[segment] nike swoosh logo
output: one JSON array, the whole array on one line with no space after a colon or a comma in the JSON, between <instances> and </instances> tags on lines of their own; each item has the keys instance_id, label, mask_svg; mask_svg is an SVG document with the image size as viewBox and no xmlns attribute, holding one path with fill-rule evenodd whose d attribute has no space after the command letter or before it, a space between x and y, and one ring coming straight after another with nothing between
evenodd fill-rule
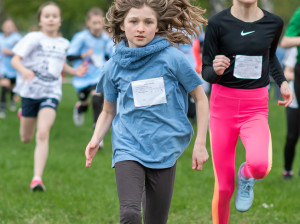
<instances>
[{"instance_id":1,"label":"nike swoosh logo","mask_svg":"<svg viewBox=\"0 0 300 224\"><path fill-rule=\"evenodd\" d=\"M249 34L254 33L256 31L251 31L243 33L245 32L243 30L241 33L241 36L245 36Z\"/></svg>"}]
</instances>

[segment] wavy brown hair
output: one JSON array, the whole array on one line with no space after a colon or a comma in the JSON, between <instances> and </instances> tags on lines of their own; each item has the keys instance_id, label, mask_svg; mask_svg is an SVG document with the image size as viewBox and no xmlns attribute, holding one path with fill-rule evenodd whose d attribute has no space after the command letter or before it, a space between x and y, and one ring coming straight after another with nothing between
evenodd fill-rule
<instances>
[{"instance_id":1,"label":"wavy brown hair","mask_svg":"<svg viewBox=\"0 0 300 224\"><path fill-rule=\"evenodd\" d=\"M121 30L120 26L124 21L128 13L131 8L141 8L145 5L153 9L156 13L158 24L158 30L157 35L161 36L167 39L172 45L177 44L186 44L191 43L191 37L199 36L201 31L201 24L206 25L208 21L201 16L205 13L205 10L193 5L187 0L115 0L109 9L106 15L106 22L104 27L111 35L115 44L119 43L121 40L126 39L125 32Z\"/></svg>"}]
</instances>

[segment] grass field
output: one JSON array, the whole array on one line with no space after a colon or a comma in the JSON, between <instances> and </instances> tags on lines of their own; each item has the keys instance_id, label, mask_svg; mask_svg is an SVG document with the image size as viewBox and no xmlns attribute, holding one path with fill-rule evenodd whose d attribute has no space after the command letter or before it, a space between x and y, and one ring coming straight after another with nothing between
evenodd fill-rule
<instances>
[{"instance_id":1,"label":"grass field","mask_svg":"<svg viewBox=\"0 0 300 224\"><path fill-rule=\"evenodd\" d=\"M50 144L50 152L43 179L47 189L45 193L30 193L29 186L32 177L34 140L30 143L25 145L20 142L18 133L19 121L15 112L8 112L6 119L0 121L0 224L25 224L29 223L40 224L95 224L117 224L119 219L118 200L116 189L114 171L111 167L111 152L110 135L105 136L105 148L98 153L91 168L86 170L85 165L84 149L92 134L92 120L91 111L87 114L84 126L80 127L74 126L72 120L72 109L76 99L75 92L70 84L65 84L63 88L64 96L58 110L56 121L51 131ZM270 100L270 126L273 142L273 165L271 173L262 181L255 184L255 199L252 208L246 213L240 213L235 210L233 200L231 205L230 224L295 224L300 223L300 218L299 214L300 208L299 198L300 180L297 175L290 181L282 181L281 176L283 161L283 150L286 127L284 108L278 108L274 100ZM211 159L206 163L202 172L192 171L191 166L192 143L178 161L174 193L169 216L168 224L211 224L211 200L213 193L214 178ZM244 149L239 142L236 163L237 168L244 160ZM295 174L298 173L300 159L296 158L294 165ZM208 141L207 146L210 152Z\"/></svg>"}]
</instances>

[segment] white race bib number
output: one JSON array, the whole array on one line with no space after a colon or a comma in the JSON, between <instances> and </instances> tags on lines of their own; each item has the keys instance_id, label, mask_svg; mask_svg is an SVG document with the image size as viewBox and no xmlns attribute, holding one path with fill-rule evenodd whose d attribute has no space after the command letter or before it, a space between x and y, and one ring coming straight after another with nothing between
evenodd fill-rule
<instances>
[{"instance_id":1,"label":"white race bib number","mask_svg":"<svg viewBox=\"0 0 300 224\"><path fill-rule=\"evenodd\" d=\"M91 59L93 63L96 67L101 67L102 65L102 63L101 56L93 54L91 57Z\"/></svg>"},{"instance_id":2,"label":"white race bib number","mask_svg":"<svg viewBox=\"0 0 300 224\"><path fill-rule=\"evenodd\" d=\"M149 106L167 103L164 83L163 76L158 78L149 79L136 81L131 82L132 90L133 91L134 105L137 107Z\"/></svg>"},{"instance_id":3,"label":"white race bib number","mask_svg":"<svg viewBox=\"0 0 300 224\"><path fill-rule=\"evenodd\" d=\"M236 55L235 60L234 71L233 76L237 78L244 79L257 79L261 78L262 68L262 56L250 56L240 55Z\"/></svg>"}]
</instances>

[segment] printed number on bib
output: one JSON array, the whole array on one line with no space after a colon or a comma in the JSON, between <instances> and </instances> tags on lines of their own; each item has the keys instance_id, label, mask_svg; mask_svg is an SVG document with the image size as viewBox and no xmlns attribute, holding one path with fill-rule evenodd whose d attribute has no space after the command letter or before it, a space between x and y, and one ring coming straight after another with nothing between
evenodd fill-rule
<instances>
[{"instance_id":1,"label":"printed number on bib","mask_svg":"<svg viewBox=\"0 0 300 224\"><path fill-rule=\"evenodd\" d=\"M167 102L166 100L166 96L164 82L163 76L158 78L149 79L136 81L131 82L132 90L133 91L134 105L137 107L150 106L154 105L163 104Z\"/></svg>"},{"instance_id":2,"label":"printed number on bib","mask_svg":"<svg viewBox=\"0 0 300 224\"><path fill-rule=\"evenodd\" d=\"M235 60L234 71L233 76L237 78L244 79L257 79L261 78L262 70L262 56L250 56L240 55L236 55Z\"/></svg>"}]
</instances>

